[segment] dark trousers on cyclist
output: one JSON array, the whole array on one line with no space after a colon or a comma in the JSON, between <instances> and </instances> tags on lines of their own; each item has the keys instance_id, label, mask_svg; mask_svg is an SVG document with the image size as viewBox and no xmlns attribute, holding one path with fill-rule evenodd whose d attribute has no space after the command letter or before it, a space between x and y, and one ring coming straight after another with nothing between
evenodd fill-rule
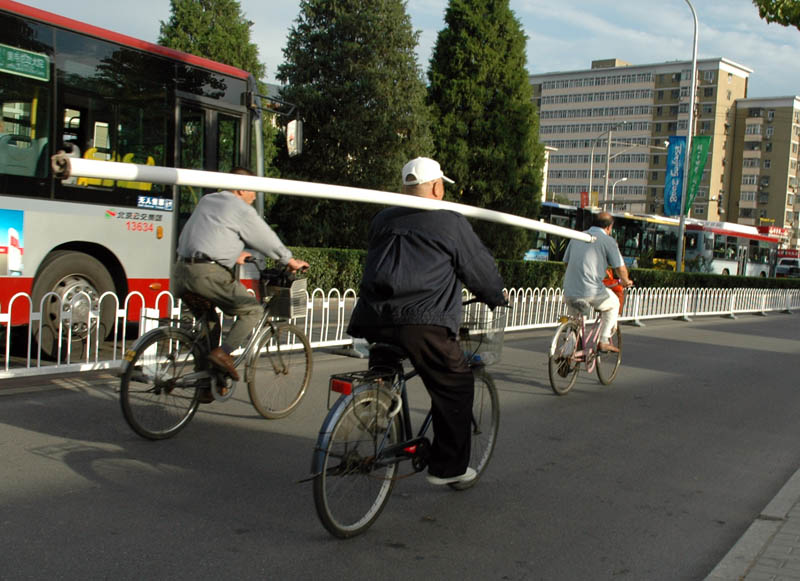
<instances>
[{"instance_id":1,"label":"dark trousers on cyclist","mask_svg":"<svg viewBox=\"0 0 800 581\"><path fill-rule=\"evenodd\" d=\"M224 343L232 350L238 348L244 343L263 314L263 310L259 302L239 281L234 279L233 273L223 266L213 263L202 263L194 264L179 262L174 265L171 287L173 294L177 297L188 291L206 298L228 315L236 315L237 319L226 336Z\"/></svg>"},{"instance_id":2,"label":"dark trousers on cyclist","mask_svg":"<svg viewBox=\"0 0 800 581\"><path fill-rule=\"evenodd\" d=\"M400 326L365 328L363 332L367 341L388 343L404 348L431 397L434 437L429 464L429 474L443 478L462 475L466 472L470 455L472 408L474 393L474 376L453 334L445 327L429 325L404 325ZM370 367L382 363L371 358Z\"/></svg>"}]
</instances>

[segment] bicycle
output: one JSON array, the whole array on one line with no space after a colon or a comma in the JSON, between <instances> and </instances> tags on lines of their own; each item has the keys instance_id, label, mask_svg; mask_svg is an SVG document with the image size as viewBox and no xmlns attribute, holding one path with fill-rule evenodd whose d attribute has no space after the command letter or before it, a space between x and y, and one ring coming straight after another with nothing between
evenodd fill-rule
<instances>
[{"instance_id":1,"label":"bicycle","mask_svg":"<svg viewBox=\"0 0 800 581\"><path fill-rule=\"evenodd\" d=\"M591 315L592 307L587 301L581 299L571 303L576 312L568 316L562 316L551 343L549 351L548 368L550 383L553 390L557 395L566 395L575 384L581 363L585 365L586 371L590 373L596 369L597 375L601 384L608 385L614 381L621 363L622 347L622 334L618 324L608 341L620 350L616 352L602 352L597 349L601 322L601 312L597 313L595 320L587 326L586 319Z\"/></svg>"},{"instance_id":2,"label":"bicycle","mask_svg":"<svg viewBox=\"0 0 800 581\"><path fill-rule=\"evenodd\" d=\"M166 324L146 333L126 352L121 373L120 400L124 418L136 433L147 439L158 440L172 437L185 427L195 414L201 401L201 395L210 392L214 401L225 402L233 396L237 383L225 372L207 362L208 353L218 344L219 322L212 331L210 321L218 317L210 301L193 293L187 293L181 298L195 318L168 319ZM263 315L251 334L247 344L235 359L234 367L244 366L250 401L261 416L268 419L282 418L290 414L302 400L310 381L312 370L312 351L304 331L285 319L306 315L306 279L296 279L284 270L268 270L258 267L263 308Z\"/></svg>"},{"instance_id":3,"label":"bicycle","mask_svg":"<svg viewBox=\"0 0 800 581\"><path fill-rule=\"evenodd\" d=\"M329 386L329 411L320 429L312 460L313 495L317 514L325 528L337 538L348 538L366 531L382 512L397 480L422 471L427 467L431 442L426 435L432 424L432 414L429 410L415 436L412 426L406 382L417 375L416 370L404 371L405 351L395 346L379 343L371 348L398 360L394 367L332 375ZM458 340L476 379L472 415L471 465L477 472L476 478L467 482L449 483L450 488L461 490L474 486L488 464L496 443L499 423L499 406L496 386L484 366L499 361L507 312L506 307L497 307L493 313L486 305L475 305L482 308L466 310ZM402 476L398 475L400 463L411 460L412 472ZM331 393L341 394L331 408Z\"/></svg>"}]
</instances>

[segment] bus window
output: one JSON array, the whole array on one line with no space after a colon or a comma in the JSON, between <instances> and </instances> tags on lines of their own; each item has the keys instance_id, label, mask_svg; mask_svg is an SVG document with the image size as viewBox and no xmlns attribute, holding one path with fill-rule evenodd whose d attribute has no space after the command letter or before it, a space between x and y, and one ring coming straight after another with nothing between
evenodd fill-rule
<instances>
[{"instance_id":1,"label":"bus window","mask_svg":"<svg viewBox=\"0 0 800 581\"><path fill-rule=\"evenodd\" d=\"M233 168L241 165L239 158L241 126L241 122L240 118L219 114L218 119L217 162L217 171L229 173Z\"/></svg>"},{"instance_id":2,"label":"bus window","mask_svg":"<svg viewBox=\"0 0 800 581\"><path fill-rule=\"evenodd\" d=\"M0 174L27 177L46 177L49 167L47 150L49 129L50 92L45 84L39 81L11 74L0 73L0 109L2 113L0 120Z\"/></svg>"}]
</instances>

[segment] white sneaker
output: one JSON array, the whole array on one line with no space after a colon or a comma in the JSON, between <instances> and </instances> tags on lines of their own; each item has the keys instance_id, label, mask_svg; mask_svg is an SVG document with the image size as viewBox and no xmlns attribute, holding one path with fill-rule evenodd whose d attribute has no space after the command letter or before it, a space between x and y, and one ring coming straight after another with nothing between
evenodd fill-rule
<instances>
[{"instance_id":1,"label":"white sneaker","mask_svg":"<svg viewBox=\"0 0 800 581\"><path fill-rule=\"evenodd\" d=\"M476 478L477 474L476 470L468 466L465 473L461 475L450 477L438 477L431 475L427 475L426 478L429 483L435 485L445 485L453 483L461 483L468 482Z\"/></svg>"}]
</instances>

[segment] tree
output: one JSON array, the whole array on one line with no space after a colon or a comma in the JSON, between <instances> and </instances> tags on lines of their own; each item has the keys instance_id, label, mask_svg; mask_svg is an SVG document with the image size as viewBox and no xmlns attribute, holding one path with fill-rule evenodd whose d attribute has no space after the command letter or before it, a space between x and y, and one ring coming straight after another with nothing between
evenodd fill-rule
<instances>
[{"instance_id":1,"label":"tree","mask_svg":"<svg viewBox=\"0 0 800 581\"><path fill-rule=\"evenodd\" d=\"M758 8L760 17L770 23L774 22L786 26L793 26L800 29L800 3L796 0L753 0L753 4Z\"/></svg>"},{"instance_id":2,"label":"tree","mask_svg":"<svg viewBox=\"0 0 800 581\"><path fill-rule=\"evenodd\" d=\"M282 99L297 105L304 121L305 140L302 155L291 158L281 155L278 162L283 176L304 180L388 191L398 191L401 167L408 159L431 153L430 117L425 102L426 93L421 70L416 61L415 49L419 35L413 31L403 0L301 0L299 15L289 35L278 77L285 84L281 92ZM273 214L290 240L297 240L308 246L365 247L369 220L379 208L371 205L280 197Z\"/></svg>"},{"instance_id":3,"label":"tree","mask_svg":"<svg viewBox=\"0 0 800 581\"><path fill-rule=\"evenodd\" d=\"M258 48L250 39L253 23L244 17L238 0L170 0L172 14L167 22L161 21L159 44L236 67L251 73L256 80L259 94L266 94L266 87L260 80L265 76L265 66L259 61ZM267 117L264 121L265 168L268 176L275 173L271 167L275 156L275 131Z\"/></svg>"},{"instance_id":4,"label":"tree","mask_svg":"<svg viewBox=\"0 0 800 581\"><path fill-rule=\"evenodd\" d=\"M445 16L445 27L438 35L429 69L429 96L434 115L433 131L436 155L446 174L457 182L449 188L455 201L529 217L537 216L545 151L538 141L538 120L526 69L525 36L518 21L510 9L508 0L450 0ZM532 237L530 231L478 221L475 225L476 231L496 256L519 259L529 247Z\"/></svg>"}]
</instances>

